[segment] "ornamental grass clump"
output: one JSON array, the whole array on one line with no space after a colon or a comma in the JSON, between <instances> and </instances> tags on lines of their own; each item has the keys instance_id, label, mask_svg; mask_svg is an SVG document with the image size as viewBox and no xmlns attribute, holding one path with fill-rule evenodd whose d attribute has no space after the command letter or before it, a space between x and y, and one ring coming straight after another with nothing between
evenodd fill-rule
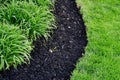
<instances>
[{"instance_id":1,"label":"ornamental grass clump","mask_svg":"<svg viewBox=\"0 0 120 80\"><path fill-rule=\"evenodd\" d=\"M49 9L48 7L45 7L40 4L39 6L37 5L36 4L36 3L31 0L32 1L13 1L15 0L12 1L8 4L4 5L6 6L1 6L0 11L0 21L3 23L7 23L15 25L18 25L19 27L23 32L24 33L25 33L28 38L33 40L34 38L34 40L38 37L42 36L47 37L49 36L49 31L50 33L52 28L53 30L53 26L51 26L52 23L54 19L53 15Z\"/></svg>"},{"instance_id":2,"label":"ornamental grass clump","mask_svg":"<svg viewBox=\"0 0 120 80\"><path fill-rule=\"evenodd\" d=\"M39 5L40 6L44 6L48 8L51 8L49 7L53 6L53 0L32 0L33 2ZM27 0L30 1L31 1L31 0Z\"/></svg>"},{"instance_id":3,"label":"ornamental grass clump","mask_svg":"<svg viewBox=\"0 0 120 80\"><path fill-rule=\"evenodd\" d=\"M0 24L0 70L4 70L8 69L12 66L16 68L18 66L16 65L21 65L23 63L28 63L30 58L30 54L29 54L31 51L32 50L31 43L26 37L26 36L23 35L22 31L15 26L6 24Z\"/></svg>"}]
</instances>

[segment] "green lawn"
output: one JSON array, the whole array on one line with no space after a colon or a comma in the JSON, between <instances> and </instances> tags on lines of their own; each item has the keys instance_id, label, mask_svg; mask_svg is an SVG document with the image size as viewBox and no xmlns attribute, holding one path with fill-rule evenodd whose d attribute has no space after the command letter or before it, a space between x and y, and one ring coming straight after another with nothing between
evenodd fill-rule
<instances>
[{"instance_id":1,"label":"green lawn","mask_svg":"<svg viewBox=\"0 0 120 80\"><path fill-rule=\"evenodd\" d=\"M87 34L89 43L88 44L86 50L86 52L83 58L81 58L76 66L76 68L74 71L72 77L71 75L71 80L120 80L120 0L77 0L78 5L82 7L81 12L83 15L84 20L87 27Z\"/></svg>"}]
</instances>

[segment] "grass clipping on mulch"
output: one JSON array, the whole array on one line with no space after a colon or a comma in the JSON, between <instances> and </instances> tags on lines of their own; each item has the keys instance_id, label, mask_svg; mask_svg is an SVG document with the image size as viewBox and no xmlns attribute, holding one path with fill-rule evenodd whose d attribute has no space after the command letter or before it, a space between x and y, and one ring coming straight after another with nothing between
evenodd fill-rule
<instances>
[{"instance_id":1,"label":"grass clipping on mulch","mask_svg":"<svg viewBox=\"0 0 120 80\"><path fill-rule=\"evenodd\" d=\"M71 80L119 80L120 78L120 14L120 0L112 1L114 0L77 0L78 5L81 6L82 10L81 8L82 15L83 13L85 23L88 29L87 33L88 35L88 39L89 43L86 50L86 53L83 58L81 58L77 65L75 70L74 71L72 77L71 75Z\"/></svg>"},{"instance_id":2,"label":"grass clipping on mulch","mask_svg":"<svg viewBox=\"0 0 120 80\"><path fill-rule=\"evenodd\" d=\"M30 58L30 53L33 47L32 43L34 39L35 40L40 37L44 37L46 39L50 36L49 34L52 30L55 27L51 26L54 24L54 17L51 11L50 7L51 7L51 9L53 4L48 0L27 0L29 1L23 0L2 0L0 6L0 44L0 70L10 69L8 68L12 66L14 67L18 67L16 66L23 63L28 63Z\"/></svg>"}]
</instances>

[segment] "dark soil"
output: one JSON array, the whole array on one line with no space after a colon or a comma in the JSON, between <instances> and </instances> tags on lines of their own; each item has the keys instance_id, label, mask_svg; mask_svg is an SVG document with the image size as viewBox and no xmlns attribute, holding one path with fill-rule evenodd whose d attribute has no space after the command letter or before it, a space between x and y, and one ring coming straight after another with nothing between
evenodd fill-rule
<instances>
[{"instance_id":1,"label":"dark soil","mask_svg":"<svg viewBox=\"0 0 120 80\"><path fill-rule=\"evenodd\" d=\"M71 74L75 68L76 63L79 58L83 56L82 55L84 52L85 46L87 45L87 41L86 32L85 26L83 21L82 16L79 12L79 10L76 5L75 0L57 0L57 2L55 4L55 11L54 11L56 18L58 29L57 28L52 36L52 39L50 39L44 43L44 40L39 39L34 43L35 47L33 51L31 53L32 59L29 65L23 65L19 67L17 68L19 69L12 69L8 71L1 72L0 75L1 80L69 80L71 75Z\"/></svg>"}]
</instances>

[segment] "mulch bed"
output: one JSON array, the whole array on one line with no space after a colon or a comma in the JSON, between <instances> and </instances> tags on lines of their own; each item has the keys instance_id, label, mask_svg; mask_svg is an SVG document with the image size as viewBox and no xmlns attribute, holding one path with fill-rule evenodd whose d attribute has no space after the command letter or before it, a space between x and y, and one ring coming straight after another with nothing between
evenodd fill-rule
<instances>
[{"instance_id":1,"label":"mulch bed","mask_svg":"<svg viewBox=\"0 0 120 80\"><path fill-rule=\"evenodd\" d=\"M54 13L56 17L56 20L58 28L54 31L54 34L52 34L52 38L45 42L44 40L38 39L36 40L34 44L35 46L34 50L31 53L32 59L29 65L23 65L19 67L17 68L19 69L11 69L7 71L1 72L0 73L0 80L70 80L71 73L72 73L75 68L76 63L81 56L82 58L82 55L84 52L85 47L87 44L86 29L83 21L82 16L79 12L79 10L76 5L75 0L57 0L55 4L55 9Z\"/></svg>"}]
</instances>

